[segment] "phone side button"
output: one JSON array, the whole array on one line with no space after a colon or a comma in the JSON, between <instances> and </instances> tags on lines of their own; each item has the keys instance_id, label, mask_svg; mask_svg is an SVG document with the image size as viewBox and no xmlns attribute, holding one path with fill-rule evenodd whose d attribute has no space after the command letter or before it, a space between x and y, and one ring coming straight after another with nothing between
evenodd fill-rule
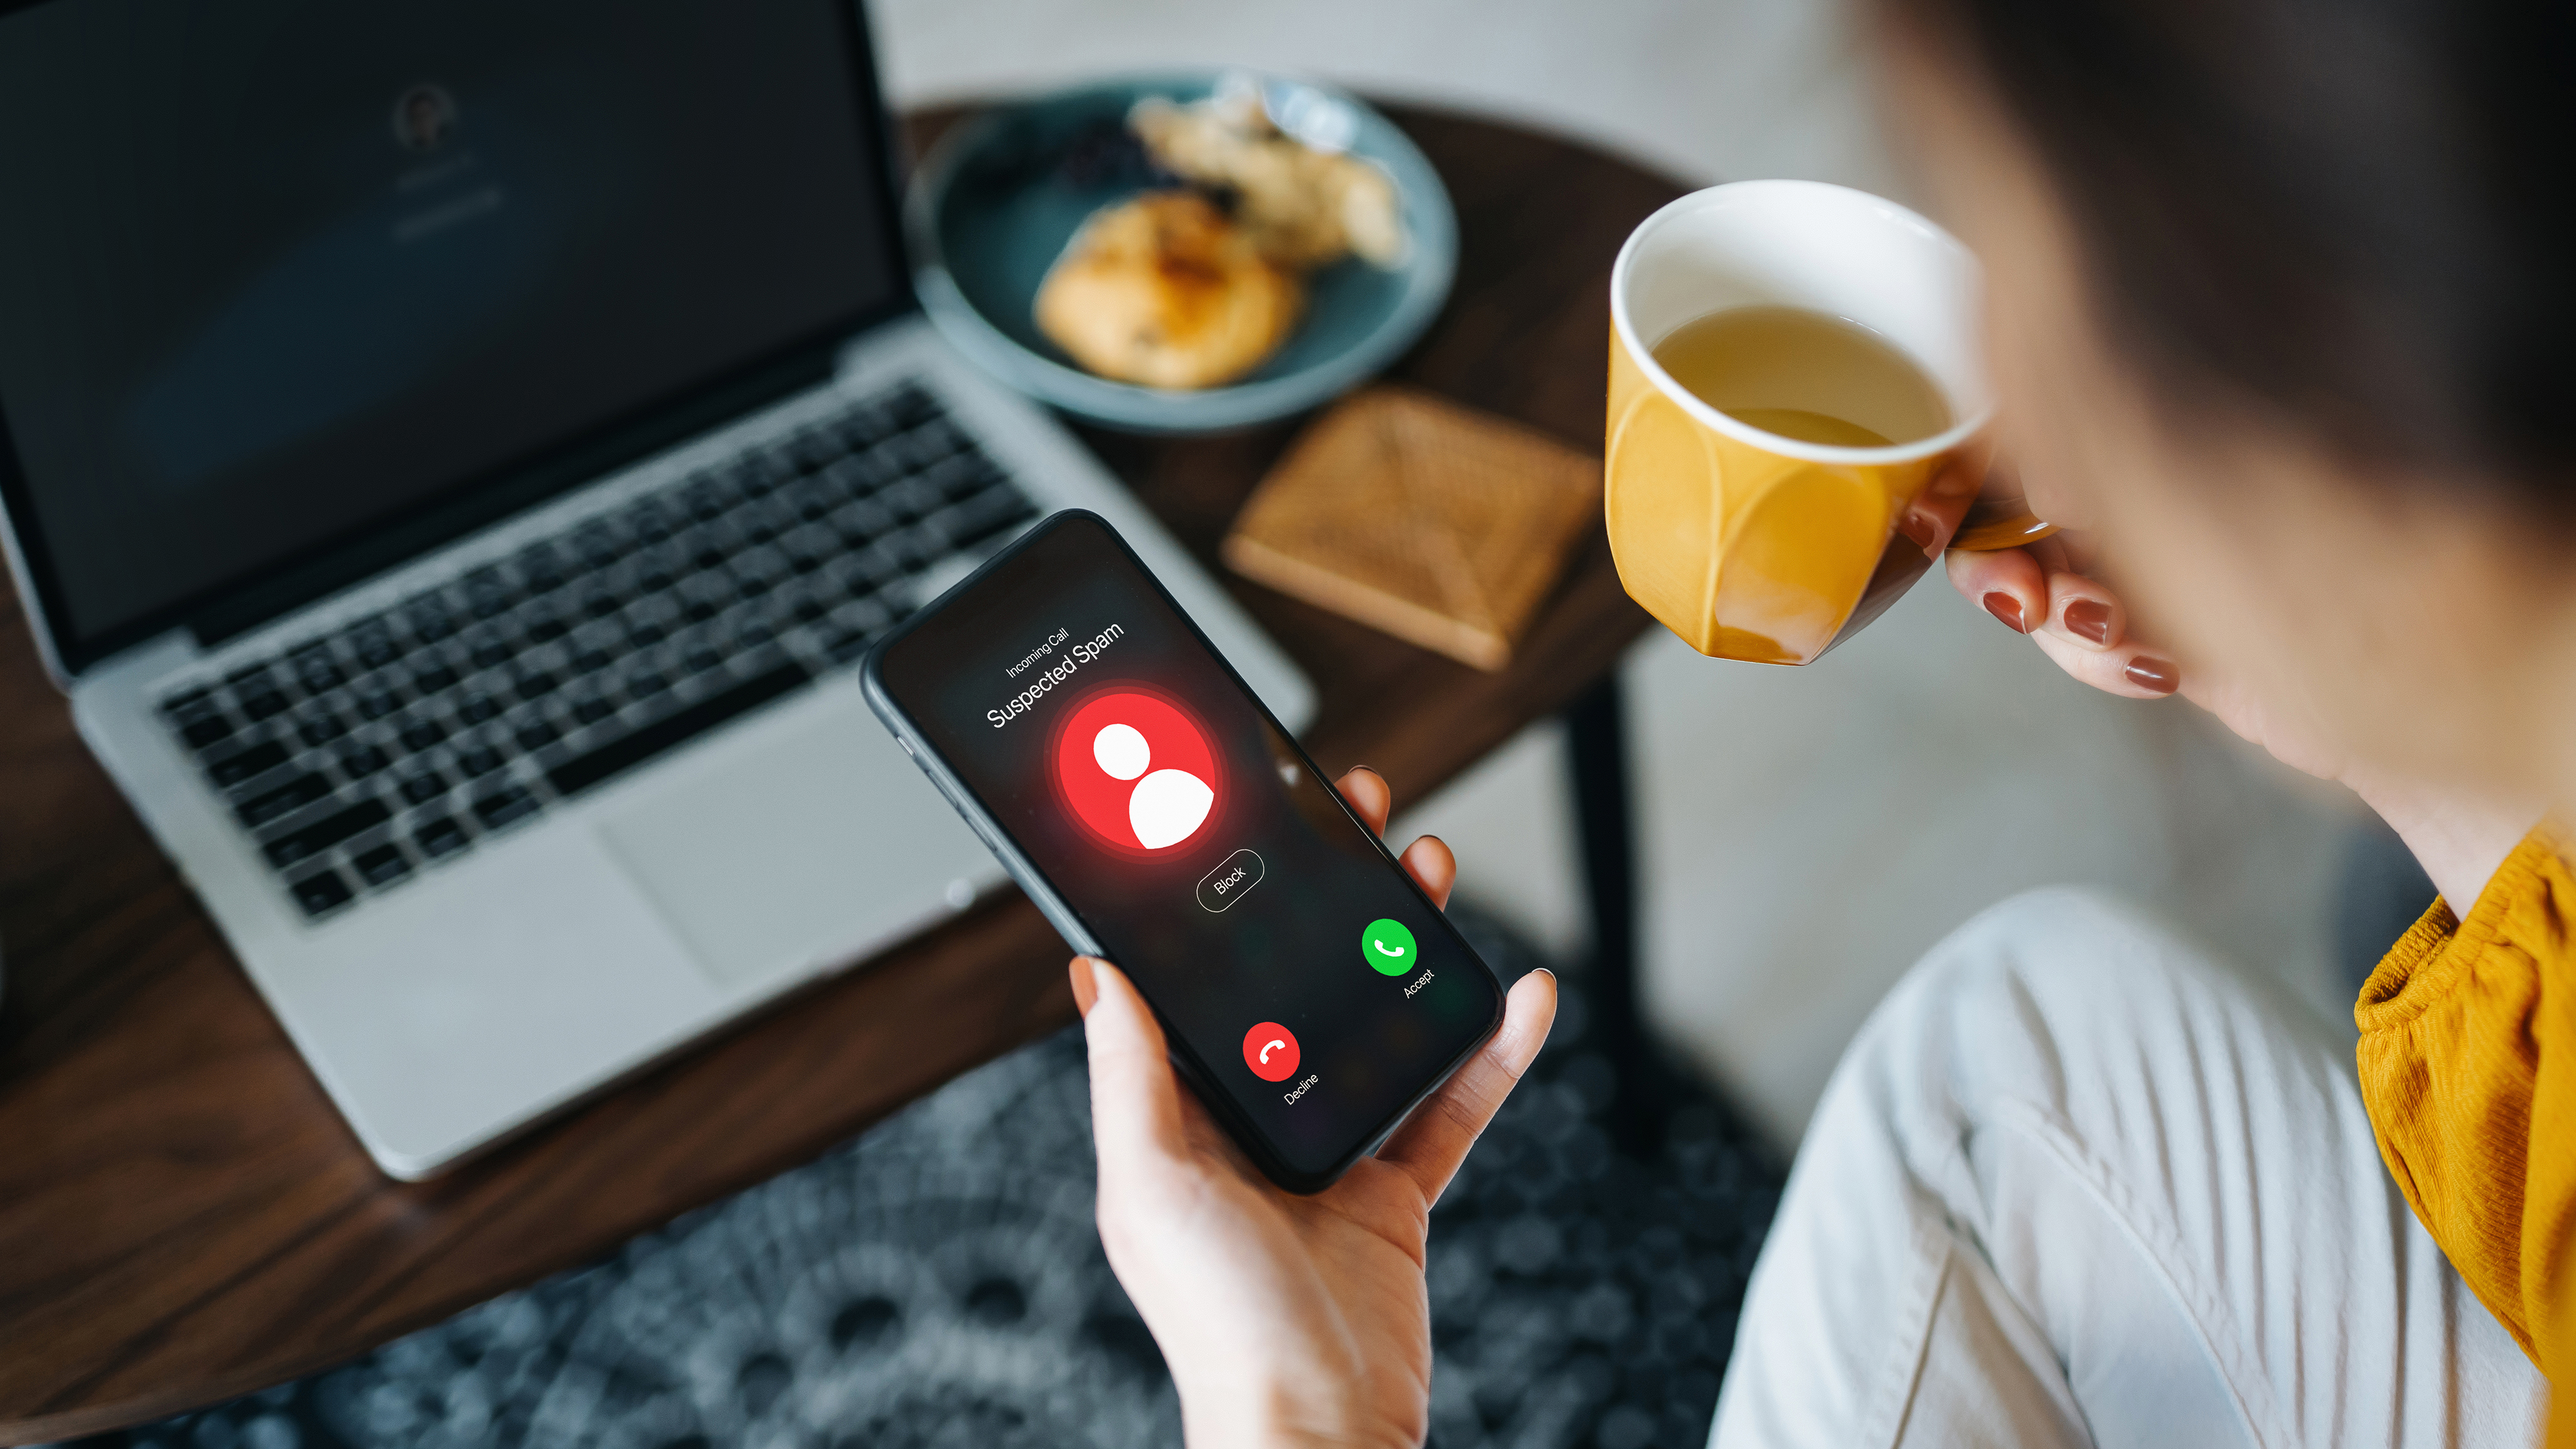
<instances>
[{"instance_id":1,"label":"phone side button","mask_svg":"<svg viewBox=\"0 0 2576 1449\"><path fill-rule=\"evenodd\" d=\"M1196 893L1199 904L1210 913L1222 913L1260 882L1267 872L1259 854L1247 848L1234 852L1198 883Z\"/></svg>"}]
</instances>

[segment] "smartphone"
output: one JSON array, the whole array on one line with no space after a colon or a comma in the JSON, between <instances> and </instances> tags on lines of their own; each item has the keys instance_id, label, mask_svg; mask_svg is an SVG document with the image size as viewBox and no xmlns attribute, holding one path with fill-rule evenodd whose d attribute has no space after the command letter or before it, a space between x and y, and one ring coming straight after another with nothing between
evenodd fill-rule
<instances>
[{"instance_id":1,"label":"smartphone","mask_svg":"<svg viewBox=\"0 0 2576 1449\"><path fill-rule=\"evenodd\" d=\"M1494 975L1107 523L1088 511L1057 512L881 641L862 666L866 695L886 725L1076 950L1112 961L1131 978L1162 1022L1176 1066L1219 1121L1272 1181L1295 1193L1321 1190L1377 1145L1501 1024L1504 992Z\"/></svg>"}]
</instances>

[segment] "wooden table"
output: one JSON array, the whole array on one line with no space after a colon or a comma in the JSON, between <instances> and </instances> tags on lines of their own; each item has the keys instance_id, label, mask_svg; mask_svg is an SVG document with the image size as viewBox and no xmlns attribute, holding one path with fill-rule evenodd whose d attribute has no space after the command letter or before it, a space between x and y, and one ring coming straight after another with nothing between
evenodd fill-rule
<instances>
[{"instance_id":1,"label":"wooden table","mask_svg":"<svg viewBox=\"0 0 2576 1449\"><path fill-rule=\"evenodd\" d=\"M389 1182L361 1152L195 901L75 735L64 703L40 674L22 614L0 611L0 941L6 948L7 998L0 1006L0 1442L66 1437L201 1406L321 1369L489 1297L600 1256L629 1236L807 1160L965 1070L1072 1020L1061 943L1016 893L758 1015L509 1148L424 1185ZM1218 537L1295 429L1293 422L1222 437L1172 440L1083 431L1088 442L1314 677L1322 704L1307 743L1327 769L1374 765L1406 800L1418 799L1530 722L1563 708L1601 680L1647 621L1620 591L1601 538L1583 551L1510 670L1484 675L1236 579L1214 563ZM1393 375L1597 450L1605 373L1607 270L1624 235L1678 190L1671 182L1582 146L1487 121L1393 108L1450 186L1464 239L1454 293L1433 328ZM917 118L917 145L955 116Z\"/></svg>"}]
</instances>

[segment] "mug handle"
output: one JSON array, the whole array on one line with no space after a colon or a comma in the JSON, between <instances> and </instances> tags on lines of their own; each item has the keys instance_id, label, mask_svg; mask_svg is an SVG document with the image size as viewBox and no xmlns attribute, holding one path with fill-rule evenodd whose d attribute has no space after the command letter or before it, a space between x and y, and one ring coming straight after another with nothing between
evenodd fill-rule
<instances>
[{"instance_id":1,"label":"mug handle","mask_svg":"<svg viewBox=\"0 0 2576 1449\"><path fill-rule=\"evenodd\" d=\"M1972 501L1947 547L1954 549L1989 551L2015 548L2046 538L2057 531L2055 526L2039 519L2028 507L2017 477L1999 462L1990 466L1976 498Z\"/></svg>"}]
</instances>

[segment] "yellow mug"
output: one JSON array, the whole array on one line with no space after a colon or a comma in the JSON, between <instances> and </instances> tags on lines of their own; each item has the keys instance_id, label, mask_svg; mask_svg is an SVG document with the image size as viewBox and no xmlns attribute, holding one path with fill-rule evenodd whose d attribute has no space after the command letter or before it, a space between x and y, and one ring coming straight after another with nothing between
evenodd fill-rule
<instances>
[{"instance_id":1,"label":"yellow mug","mask_svg":"<svg viewBox=\"0 0 2576 1449\"><path fill-rule=\"evenodd\" d=\"M1718 186L1683 197L1650 216L1629 237L1614 264L1604 511L1615 560L1626 592L1703 655L1780 664L1807 664L1871 621L1929 568L1930 557L1899 528L1911 510L1957 509L1960 494L1978 492L1949 547L2004 548L2051 533L1989 476L1986 431L1993 407L1977 362L1978 266L1965 247L1929 221L1895 203L1848 188L1801 181L1757 181ZM1797 307L1856 322L1906 354L1942 391L1955 424L1936 436L1875 449L1831 446L1771 435L1719 410L1682 388L1655 360L1652 349L1687 322L1748 305Z\"/></svg>"}]
</instances>

